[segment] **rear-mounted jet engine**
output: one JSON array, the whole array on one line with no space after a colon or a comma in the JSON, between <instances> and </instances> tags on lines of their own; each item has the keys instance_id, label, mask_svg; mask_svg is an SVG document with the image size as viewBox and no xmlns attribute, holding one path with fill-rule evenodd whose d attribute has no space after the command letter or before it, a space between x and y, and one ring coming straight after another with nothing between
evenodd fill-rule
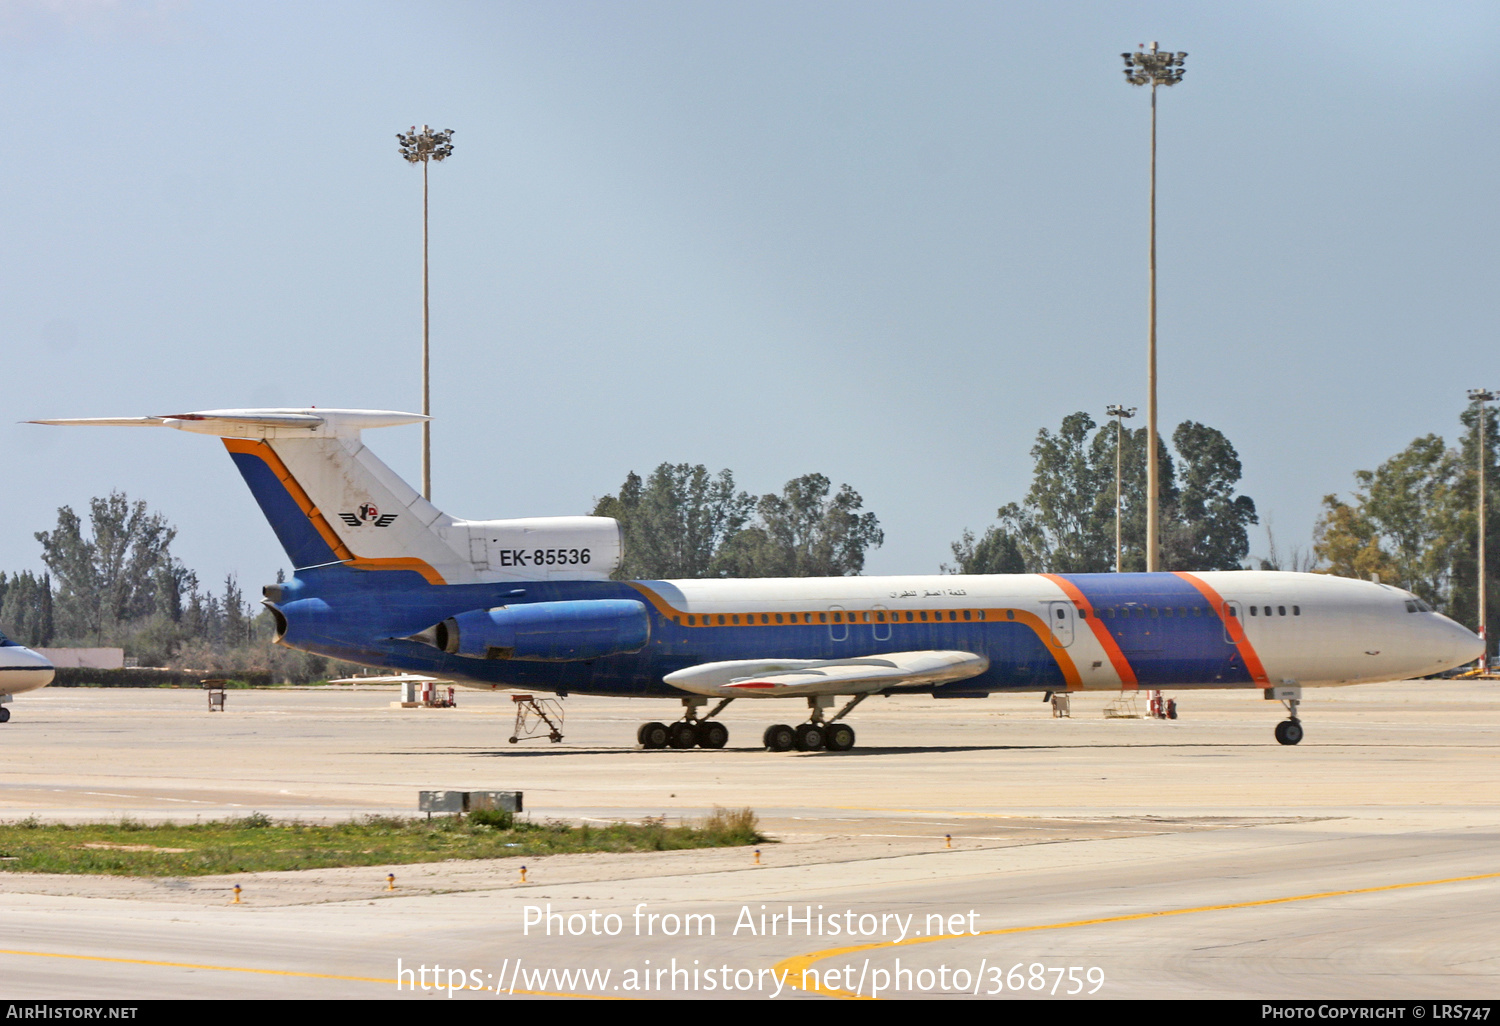
<instances>
[{"instance_id":1,"label":"rear-mounted jet engine","mask_svg":"<svg viewBox=\"0 0 1500 1026\"><path fill-rule=\"evenodd\" d=\"M410 638L450 653L472 658L561 662L586 660L641 651L649 639L649 618L645 605L639 601L602 599L533 603L469 611L447 619Z\"/></svg>"}]
</instances>

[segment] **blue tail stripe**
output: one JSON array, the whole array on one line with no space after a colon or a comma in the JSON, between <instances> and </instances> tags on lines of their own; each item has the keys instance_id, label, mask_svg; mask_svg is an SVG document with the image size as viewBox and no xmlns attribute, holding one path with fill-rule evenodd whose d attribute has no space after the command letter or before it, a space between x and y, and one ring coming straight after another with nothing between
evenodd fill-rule
<instances>
[{"instance_id":1,"label":"blue tail stripe","mask_svg":"<svg viewBox=\"0 0 1500 1026\"><path fill-rule=\"evenodd\" d=\"M231 452L231 456L245 481L295 568L323 565L338 560L336 555L265 461L250 454Z\"/></svg>"}]
</instances>

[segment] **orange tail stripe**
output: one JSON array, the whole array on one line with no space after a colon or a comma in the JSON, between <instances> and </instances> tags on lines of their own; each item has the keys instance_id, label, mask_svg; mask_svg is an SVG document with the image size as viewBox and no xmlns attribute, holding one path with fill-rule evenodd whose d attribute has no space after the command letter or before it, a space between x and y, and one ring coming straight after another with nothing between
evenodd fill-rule
<instances>
[{"instance_id":1,"label":"orange tail stripe","mask_svg":"<svg viewBox=\"0 0 1500 1026\"><path fill-rule=\"evenodd\" d=\"M408 570L420 573L429 584L440 585L447 582L429 563L414 557L366 558L356 556L343 542L311 499L270 445L266 441L225 437L221 439L229 452L249 455L261 460L267 465L339 560L355 568L369 570Z\"/></svg>"}]
</instances>

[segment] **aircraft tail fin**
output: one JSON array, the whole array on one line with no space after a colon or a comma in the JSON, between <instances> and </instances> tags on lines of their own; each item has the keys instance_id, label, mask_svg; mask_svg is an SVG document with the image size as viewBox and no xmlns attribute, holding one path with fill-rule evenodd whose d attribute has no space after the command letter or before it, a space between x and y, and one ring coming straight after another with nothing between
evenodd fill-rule
<instances>
[{"instance_id":1,"label":"aircraft tail fin","mask_svg":"<svg viewBox=\"0 0 1500 1026\"><path fill-rule=\"evenodd\" d=\"M359 439L362 429L422 422L423 415L388 411L306 409L219 410L159 417L50 420L33 423L92 426L159 426L220 437L297 571L340 564L357 570L409 572L432 584L509 580L604 579L618 564L621 552L619 524L607 518L567 517L465 522L443 514L378 459Z\"/></svg>"}]
</instances>

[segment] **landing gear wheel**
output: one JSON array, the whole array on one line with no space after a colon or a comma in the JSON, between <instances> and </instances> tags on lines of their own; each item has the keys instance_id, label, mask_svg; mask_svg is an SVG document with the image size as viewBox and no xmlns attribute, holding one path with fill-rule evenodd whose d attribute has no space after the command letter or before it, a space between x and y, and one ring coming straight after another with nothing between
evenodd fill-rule
<instances>
[{"instance_id":1,"label":"landing gear wheel","mask_svg":"<svg viewBox=\"0 0 1500 1026\"><path fill-rule=\"evenodd\" d=\"M778 752L790 751L796 743L797 734L790 726L783 724L776 724L767 728L763 736L764 745L769 751Z\"/></svg>"},{"instance_id":2,"label":"landing gear wheel","mask_svg":"<svg viewBox=\"0 0 1500 1026\"><path fill-rule=\"evenodd\" d=\"M1276 740L1283 745L1297 745L1303 738L1303 728L1300 721L1293 719L1278 723L1275 729Z\"/></svg>"},{"instance_id":3,"label":"landing gear wheel","mask_svg":"<svg viewBox=\"0 0 1500 1026\"><path fill-rule=\"evenodd\" d=\"M648 722L641 725L638 731L638 742L644 749L658 749L665 748L669 738L668 729L665 724L658 722Z\"/></svg>"},{"instance_id":4,"label":"landing gear wheel","mask_svg":"<svg viewBox=\"0 0 1500 1026\"><path fill-rule=\"evenodd\" d=\"M696 740L699 747L706 749L721 749L726 745L728 738L728 730L724 725L716 721L699 722L696 728Z\"/></svg>"},{"instance_id":5,"label":"landing gear wheel","mask_svg":"<svg viewBox=\"0 0 1500 1026\"><path fill-rule=\"evenodd\" d=\"M805 723L798 726L795 731L795 746L800 751L815 751L820 750L824 747L825 739L825 729L821 724Z\"/></svg>"},{"instance_id":6,"label":"landing gear wheel","mask_svg":"<svg viewBox=\"0 0 1500 1026\"><path fill-rule=\"evenodd\" d=\"M11 717L10 710L0 705L0 723L8 722Z\"/></svg>"},{"instance_id":7,"label":"landing gear wheel","mask_svg":"<svg viewBox=\"0 0 1500 1026\"><path fill-rule=\"evenodd\" d=\"M846 723L836 723L825 728L825 746L828 751L847 751L853 748L855 743L855 730Z\"/></svg>"},{"instance_id":8,"label":"landing gear wheel","mask_svg":"<svg viewBox=\"0 0 1500 1026\"><path fill-rule=\"evenodd\" d=\"M686 721L677 721L667 728L668 732L667 744L674 749L689 749L695 746L697 742L697 731L695 725Z\"/></svg>"}]
</instances>

